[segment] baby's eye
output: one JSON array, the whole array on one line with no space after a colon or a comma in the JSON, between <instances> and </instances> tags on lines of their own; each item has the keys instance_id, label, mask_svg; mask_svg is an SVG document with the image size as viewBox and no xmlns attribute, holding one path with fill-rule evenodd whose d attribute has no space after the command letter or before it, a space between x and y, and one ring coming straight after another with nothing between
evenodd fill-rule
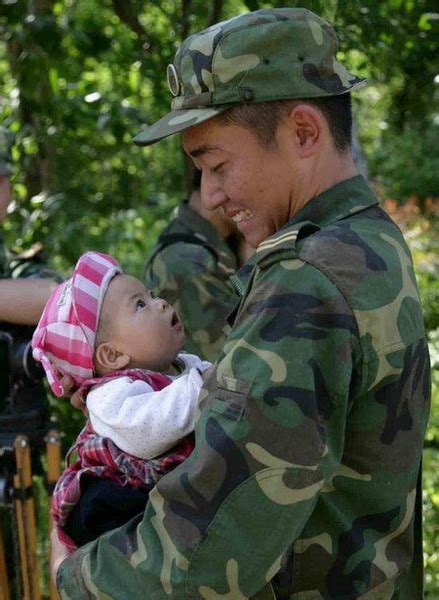
<instances>
[{"instance_id":1,"label":"baby's eye","mask_svg":"<svg viewBox=\"0 0 439 600\"><path fill-rule=\"evenodd\" d=\"M140 299L139 298L136 302L136 309L138 310L142 309L146 307L146 304L144 300Z\"/></svg>"},{"instance_id":2,"label":"baby's eye","mask_svg":"<svg viewBox=\"0 0 439 600\"><path fill-rule=\"evenodd\" d=\"M151 290L149 290L149 294L150 298L154 299L155 297L156 299L156 294Z\"/></svg>"}]
</instances>

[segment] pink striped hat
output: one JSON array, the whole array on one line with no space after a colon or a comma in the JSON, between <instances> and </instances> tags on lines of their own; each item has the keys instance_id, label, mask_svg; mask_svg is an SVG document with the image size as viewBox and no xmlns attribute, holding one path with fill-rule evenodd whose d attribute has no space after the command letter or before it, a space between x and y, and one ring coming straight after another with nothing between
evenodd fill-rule
<instances>
[{"instance_id":1,"label":"pink striped hat","mask_svg":"<svg viewBox=\"0 0 439 600\"><path fill-rule=\"evenodd\" d=\"M81 256L76 265L71 278L56 288L47 302L32 339L33 355L34 359L42 363L51 389L57 397L65 394L59 378L66 374L72 377L78 387L86 380L93 377L93 360L96 335L103 299L112 278L118 273L122 273L120 265L113 257L97 252L88 252Z\"/></svg>"}]
</instances>

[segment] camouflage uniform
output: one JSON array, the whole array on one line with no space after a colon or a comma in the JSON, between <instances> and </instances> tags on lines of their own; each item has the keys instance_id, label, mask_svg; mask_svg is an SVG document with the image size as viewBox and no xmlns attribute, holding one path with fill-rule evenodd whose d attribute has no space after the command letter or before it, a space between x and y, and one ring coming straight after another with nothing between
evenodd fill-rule
<instances>
[{"instance_id":1,"label":"camouflage uniform","mask_svg":"<svg viewBox=\"0 0 439 600\"><path fill-rule=\"evenodd\" d=\"M43 381L34 381L27 378L23 369L22 379L15 377L13 383L9 387L7 399L3 397L4 385L0 393L0 447L4 445L9 449L17 433L27 434L31 442L32 470L34 474L42 473L39 451L43 446L45 436L49 428L54 426L49 419L47 396ZM7 250L3 237L0 224L0 279L35 278L49 278L60 281L59 276L45 266L43 254L37 246L19 256L13 255ZM12 508L1 505L0 510L0 532L3 536L4 547L7 549L6 556L7 569L10 577L11 591L13 597L18 597L20 589L15 578L17 566L15 563L16 537L14 530L16 523ZM9 134L0 126L0 177L10 177L12 170L10 151L11 139ZM16 346L30 342L34 327L0 322L0 333L5 332L12 336ZM13 464L13 455L8 451L0 453L0 477L8 481L15 468ZM9 380L10 374L2 363L0 367L0 377L3 382Z\"/></svg>"},{"instance_id":2,"label":"camouflage uniform","mask_svg":"<svg viewBox=\"0 0 439 600\"><path fill-rule=\"evenodd\" d=\"M244 600L251 597L299 600L388 600L422 599L422 564L420 462L429 406L429 357L411 256L398 228L382 210L361 175L340 182L309 201L302 210L272 236L260 243L253 258L233 279L241 297L229 338L201 392L202 410L195 429L196 443L192 456L153 488L145 514L79 550L61 565L57 580L63 599L167 599ZM286 56L283 46L287 15L296 25L305 63L295 74L296 84L305 86L303 96L310 98L308 84L338 93L344 79L348 91L357 81L351 76L342 76L326 52L318 54L334 33L308 11L281 9L253 13L217 26L215 37L208 32L188 39L189 51L180 51L182 83L185 95L198 82L189 65L207 81L211 81L206 54L223 57L235 42L245 44L234 60L228 53L230 82L240 67L238 82L251 79L251 44L273 57ZM174 131L175 114L139 135L145 144ZM178 117L189 126L206 114L189 108ZM267 85L268 70L262 69L260 85ZM317 46L312 70L312 38ZM199 82L200 103L207 98ZM227 73L220 71L220 82L227 80ZM241 24L239 37L233 35Z\"/></svg>"},{"instance_id":3,"label":"camouflage uniform","mask_svg":"<svg viewBox=\"0 0 439 600\"><path fill-rule=\"evenodd\" d=\"M219 235L214 226L189 207L187 203L182 203L178 208L175 217L160 237L158 244L153 251L145 272L145 284L159 296L165 299L175 307L184 325L186 333L185 350L212 362L223 346L230 329L226 319L238 300L236 292L229 279L237 267L236 257L227 244Z\"/></svg>"},{"instance_id":4,"label":"camouflage uniform","mask_svg":"<svg viewBox=\"0 0 439 600\"><path fill-rule=\"evenodd\" d=\"M46 259L40 244L36 244L28 250L19 255L10 253L6 246L1 229L0 230L0 279L37 279L46 278L61 282L62 278L55 272L46 266ZM46 394L43 383L27 381L25 387L20 392L21 403L30 409L31 405L46 401ZM0 126L0 177L9 177L12 173L12 165L10 151L11 140L9 134ZM0 331L6 331L14 337L15 342L27 342L31 339L34 327L9 323L0 322Z\"/></svg>"}]
</instances>

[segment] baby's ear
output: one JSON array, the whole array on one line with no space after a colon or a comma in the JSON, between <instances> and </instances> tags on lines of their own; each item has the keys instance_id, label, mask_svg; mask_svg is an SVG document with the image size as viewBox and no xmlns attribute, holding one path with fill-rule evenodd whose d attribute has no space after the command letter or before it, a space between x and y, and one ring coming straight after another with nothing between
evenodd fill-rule
<instances>
[{"instance_id":1,"label":"baby's ear","mask_svg":"<svg viewBox=\"0 0 439 600\"><path fill-rule=\"evenodd\" d=\"M96 368L98 372L104 371L105 372L120 370L126 368L132 358L127 354L125 354L115 349L110 342L103 342L97 346L94 357Z\"/></svg>"}]
</instances>

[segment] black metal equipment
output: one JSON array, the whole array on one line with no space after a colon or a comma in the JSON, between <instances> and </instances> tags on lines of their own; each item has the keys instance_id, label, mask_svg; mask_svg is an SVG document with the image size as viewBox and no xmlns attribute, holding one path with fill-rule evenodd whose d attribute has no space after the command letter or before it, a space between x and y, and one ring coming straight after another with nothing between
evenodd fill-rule
<instances>
[{"instance_id":1,"label":"black metal equipment","mask_svg":"<svg viewBox=\"0 0 439 600\"><path fill-rule=\"evenodd\" d=\"M46 394L42 381L44 370L32 359L31 340L33 328L0 323L0 600L11 600L15 597L25 600L41 600L37 559L36 526L32 479L33 474L43 474L41 455L46 454L46 477L49 495L60 473L60 435L50 422ZM50 599L54 600L58 597L53 584L50 590Z\"/></svg>"}]
</instances>

